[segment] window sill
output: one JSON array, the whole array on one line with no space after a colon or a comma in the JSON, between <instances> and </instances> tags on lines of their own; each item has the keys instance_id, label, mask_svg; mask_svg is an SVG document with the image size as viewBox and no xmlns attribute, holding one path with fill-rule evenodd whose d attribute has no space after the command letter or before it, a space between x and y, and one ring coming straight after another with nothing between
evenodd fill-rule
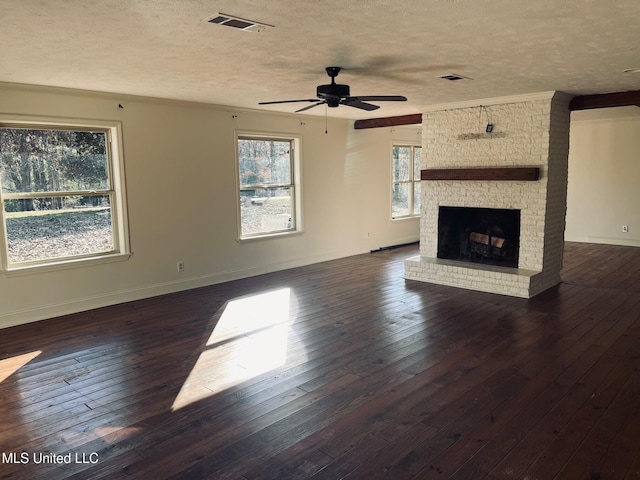
<instances>
[{"instance_id":1,"label":"window sill","mask_svg":"<svg viewBox=\"0 0 640 480\"><path fill-rule=\"evenodd\" d=\"M265 234L248 237L240 237L237 241L240 243L250 243L256 241L272 239L285 237L292 236L301 235L303 232L303 230L297 230L295 231L289 231Z\"/></svg>"},{"instance_id":2,"label":"window sill","mask_svg":"<svg viewBox=\"0 0 640 480\"><path fill-rule=\"evenodd\" d=\"M120 253L101 256L58 261L58 262L44 264L24 266L12 267L1 272L4 277L9 277L45 273L55 271L92 266L110 263L127 261L132 255L132 253Z\"/></svg>"}]
</instances>

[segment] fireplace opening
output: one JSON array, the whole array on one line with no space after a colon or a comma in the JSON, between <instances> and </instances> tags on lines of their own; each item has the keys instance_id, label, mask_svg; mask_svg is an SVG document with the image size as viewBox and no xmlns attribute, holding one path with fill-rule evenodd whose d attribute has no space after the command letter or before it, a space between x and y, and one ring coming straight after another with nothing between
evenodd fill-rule
<instances>
[{"instance_id":1,"label":"fireplace opening","mask_svg":"<svg viewBox=\"0 0 640 480\"><path fill-rule=\"evenodd\" d=\"M440 206L439 210L438 225L438 258L517 268L518 264L520 229L520 210L460 207L452 207Z\"/></svg>"}]
</instances>

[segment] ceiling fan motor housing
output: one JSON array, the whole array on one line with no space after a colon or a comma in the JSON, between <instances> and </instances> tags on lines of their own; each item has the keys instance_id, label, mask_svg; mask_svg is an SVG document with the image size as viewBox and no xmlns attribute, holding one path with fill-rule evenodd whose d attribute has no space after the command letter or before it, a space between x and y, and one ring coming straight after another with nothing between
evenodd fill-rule
<instances>
[{"instance_id":1,"label":"ceiling fan motor housing","mask_svg":"<svg viewBox=\"0 0 640 480\"><path fill-rule=\"evenodd\" d=\"M321 85L317 86L317 96L324 99L328 96L331 96L341 98L350 96L350 89L349 85L339 84L332 83L332 84Z\"/></svg>"}]
</instances>

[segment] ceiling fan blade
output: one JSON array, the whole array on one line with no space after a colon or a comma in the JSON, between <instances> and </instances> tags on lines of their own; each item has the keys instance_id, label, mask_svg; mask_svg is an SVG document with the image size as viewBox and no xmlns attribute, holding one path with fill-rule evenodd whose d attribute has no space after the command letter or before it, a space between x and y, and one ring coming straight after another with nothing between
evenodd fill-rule
<instances>
[{"instance_id":1,"label":"ceiling fan blade","mask_svg":"<svg viewBox=\"0 0 640 480\"><path fill-rule=\"evenodd\" d=\"M362 102L359 98L353 97L349 97L340 102L340 103L344 105L353 107L368 111L372 111L380 108L379 106L367 103Z\"/></svg>"},{"instance_id":2,"label":"ceiling fan blade","mask_svg":"<svg viewBox=\"0 0 640 480\"><path fill-rule=\"evenodd\" d=\"M276 101L260 102L257 104L261 105L276 104L288 103L309 102L316 102L319 100L316 98L314 99L304 99L292 100Z\"/></svg>"},{"instance_id":3,"label":"ceiling fan blade","mask_svg":"<svg viewBox=\"0 0 640 480\"><path fill-rule=\"evenodd\" d=\"M351 96L349 85L336 83L335 79L342 67L326 67L327 75L332 79L330 84L317 85L315 98L275 101L259 102L259 105L269 105L308 102L312 104L296 110L296 113L303 112L322 104L330 108L334 108L340 105L344 105L367 111L372 111L381 108L377 105L369 102L396 101L407 101L407 98L403 96L385 95L367 96Z\"/></svg>"},{"instance_id":4,"label":"ceiling fan blade","mask_svg":"<svg viewBox=\"0 0 640 480\"><path fill-rule=\"evenodd\" d=\"M326 101L317 101L315 104L304 107L295 111L294 113L302 112L310 109L322 104L326 103Z\"/></svg>"},{"instance_id":5,"label":"ceiling fan blade","mask_svg":"<svg viewBox=\"0 0 640 480\"><path fill-rule=\"evenodd\" d=\"M364 96L348 97L350 98L362 101L407 101L407 97L402 96L381 95L383 96Z\"/></svg>"}]
</instances>

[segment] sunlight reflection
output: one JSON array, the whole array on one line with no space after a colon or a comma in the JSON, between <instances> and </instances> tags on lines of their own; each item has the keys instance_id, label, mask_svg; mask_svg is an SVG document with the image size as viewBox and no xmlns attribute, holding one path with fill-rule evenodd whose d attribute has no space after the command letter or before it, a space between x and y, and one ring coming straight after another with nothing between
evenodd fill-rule
<instances>
[{"instance_id":1,"label":"sunlight reflection","mask_svg":"<svg viewBox=\"0 0 640 480\"><path fill-rule=\"evenodd\" d=\"M224 389L283 365L286 361L288 332L291 321L290 314L291 292L289 287L261 294L238 298L227 303L206 345L173 403L172 410L176 410Z\"/></svg>"},{"instance_id":2,"label":"sunlight reflection","mask_svg":"<svg viewBox=\"0 0 640 480\"><path fill-rule=\"evenodd\" d=\"M125 440L130 437L142 433L144 430L140 427L112 427L106 426L104 427L96 427L93 431L94 435L112 444L116 443L119 441Z\"/></svg>"},{"instance_id":3,"label":"sunlight reflection","mask_svg":"<svg viewBox=\"0 0 640 480\"><path fill-rule=\"evenodd\" d=\"M38 350L32 352L1 360L0 361L0 383L6 379L43 352Z\"/></svg>"}]
</instances>

